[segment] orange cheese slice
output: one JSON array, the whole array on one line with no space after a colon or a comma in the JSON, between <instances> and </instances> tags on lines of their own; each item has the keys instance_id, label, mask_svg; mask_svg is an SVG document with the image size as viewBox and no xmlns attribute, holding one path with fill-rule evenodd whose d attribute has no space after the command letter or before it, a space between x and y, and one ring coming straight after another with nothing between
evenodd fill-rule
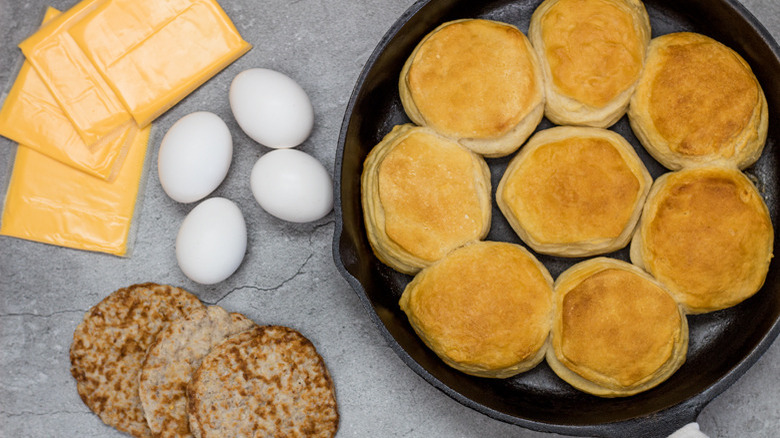
<instances>
[{"instance_id":1,"label":"orange cheese slice","mask_svg":"<svg viewBox=\"0 0 780 438\"><path fill-rule=\"evenodd\" d=\"M70 35L67 30L105 0L84 0L66 12L51 20L38 31L18 45L26 57L50 91L62 110L86 144L91 145L107 138L118 136L133 123L132 118L116 95Z\"/></svg>"},{"instance_id":2,"label":"orange cheese slice","mask_svg":"<svg viewBox=\"0 0 780 438\"><path fill-rule=\"evenodd\" d=\"M131 233L131 225L143 172L150 127L140 131L130 146L125 162L114 181L106 182L62 164L25 146L19 145L6 197L0 228L0 234L44 243L85 250L104 252L121 256L127 254Z\"/></svg>"},{"instance_id":3,"label":"orange cheese slice","mask_svg":"<svg viewBox=\"0 0 780 438\"><path fill-rule=\"evenodd\" d=\"M53 159L102 179L111 180L120 167L127 149L138 129L133 124L114 138L107 139L90 146L85 144L40 77L28 62L24 62L14 83L10 90L0 111L0 134L18 143L23 144ZM61 13L53 8L48 8L44 18L44 23Z\"/></svg>"},{"instance_id":4,"label":"orange cheese slice","mask_svg":"<svg viewBox=\"0 0 780 438\"><path fill-rule=\"evenodd\" d=\"M69 29L69 33L109 84L140 126L145 126L250 49L251 45L243 40L227 15L214 0L105 0Z\"/></svg>"}]
</instances>

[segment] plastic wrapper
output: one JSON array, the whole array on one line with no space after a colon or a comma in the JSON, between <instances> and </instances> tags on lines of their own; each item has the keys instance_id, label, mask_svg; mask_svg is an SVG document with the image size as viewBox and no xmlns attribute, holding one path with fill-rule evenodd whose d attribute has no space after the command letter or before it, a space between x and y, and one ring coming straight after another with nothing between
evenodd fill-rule
<instances>
[{"instance_id":1,"label":"plastic wrapper","mask_svg":"<svg viewBox=\"0 0 780 438\"><path fill-rule=\"evenodd\" d=\"M223 10L212 0L83 0L71 9L51 19L19 46L27 59L0 113L0 133L19 143L0 219L0 234L56 245L126 256L132 245L134 213L143 180L150 122L251 48L241 37Z\"/></svg>"},{"instance_id":2,"label":"plastic wrapper","mask_svg":"<svg viewBox=\"0 0 780 438\"><path fill-rule=\"evenodd\" d=\"M40 242L77 249L103 252L121 256L127 256L131 250L134 234L133 225L136 205L140 205L139 197L144 176L147 146L151 127L147 127L137 134L129 148L125 162L112 182L101 180L63 164L20 144L18 148L4 203L0 228L0 234Z\"/></svg>"},{"instance_id":3,"label":"plastic wrapper","mask_svg":"<svg viewBox=\"0 0 780 438\"><path fill-rule=\"evenodd\" d=\"M102 140L92 145L85 144L40 77L28 62L23 62L17 76L0 109L0 134L18 143L23 144L53 159L94 176L106 180L112 180L122 163L128 147L138 130L133 123L117 137ZM45 12L44 23L61 13L55 9L50 8Z\"/></svg>"},{"instance_id":4,"label":"plastic wrapper","mask_svg":"<svg viewBox=\"0 0 780 438\"><path fill-rule=\"evenodd\" d=\"M36 32L22 42L19 46L27 59L51 92L54 98L86 145L92 145L100 141L118 136L133 123L132 118L119 99L68 32L71 27L105 0L84 0L72 8L49 21Z\"/></svg>"},{"instance_id":5,"label":"plastic wrapper","mask_svg":"<svg viewBox=\"0 0 780 438\"><path fill-rule=\"evenodd\" d=\"M70 35L91 61L142 128L249 50L252 46L242 39L230 19L214 0L106 0L69 29Z\"/></svg>"}]
</instances>

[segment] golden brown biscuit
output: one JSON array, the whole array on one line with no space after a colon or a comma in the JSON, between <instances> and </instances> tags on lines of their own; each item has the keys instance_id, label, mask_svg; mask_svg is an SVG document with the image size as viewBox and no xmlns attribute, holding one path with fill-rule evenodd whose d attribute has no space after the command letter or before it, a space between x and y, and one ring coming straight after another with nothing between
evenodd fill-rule
<instances>
[{"instance_id":1,"label":"golden brown biscuit","mask_svg":"<svg viewBox=\"0 0 780 438\"><path fill-rule=\"evenodd\" d=\"M554 298L554 317L551 340L552 347L547 351L547 361L556 374L576 388L601 397L616 397L632 395L649 389L663 382L683 364L687 355L688 337L687 321L681 308L664 287L645 272L628 263L608 258L595 258L574 265L559 276L555 283Z\"/></svg>"},{"instance_id":2,"label":"golden brown biscuit","mask_svg":"<svg viewBox=\"0 0 780 438\"><path fill-rule=\"evenodd\" d=\"M773 253L773 228L766 205L757 190L745 175L733 168L703 167L668 173L658 178L652 187L631 245L630 255L633 263L643 268L667 286L674 297L690 313L701 313L721 309L735 305L757 292L763 285Z\"/></svg>"},{"instance_id":3,"label":"golden brown biscuit","mask_svg":"<svg viewBox=\"0 0 780 438\"><path fill-rule=\"evenodd\" d=\"M651 40L644 70L629 107L628 114L633 131L649 153L667 168L675 170L696 165L730 165L743 169L754 163L761 155L767 135L768 117L767 103L761 87L748 64L737 53L720 43L703 35L685 32L665 35Z\"/></svg>"},{"instance_id":4,"label":"golden brown biscuit","mask_svg":"<svg viewBox=\"0 0 780 438\"><path fill-rule=\"evenodd\" d=\"M465 373L482 377L505 378L530 369L543 359L551 321L551 293L552 279L546 268L521 246L502 242L475 242L453 251L442 260L420 272L407 286L399 303L417 334L445 363Z\"/></svg>"},{"instance_id":5,"label":"golden brown biscuit","mask_svg":"<svg viewBox=\"0 0 780 438\"><path fill-rule=\"evenodd\" d=\"M575 257L606 253L624 247L629 241L641 213L643 203L652 182L650 175L630 144L617 133L599 128L577 127L556 127L536 133L510 163L500 181L496 195L499 208L522 240L537 252L565 257Z\"/></svg>"},{"instance_id":6,"label":"golden brown biscuit","mask_svg":"<svg viewBox=\"0 0 780 438\"><path fill-rule=\"evenodd\" d=\"M510 154L520 146L536 127L543 116L544 102L543 79L537 56L525 35L513 25L488 20L465 19L443 23L422 39L407 60L401 72L399 82L400 97L405 110L410 119L419 125L428 126L445 136L452 138L474 151L485 156L494 157Z\"/></svg>"},{"instance_id":7,"label":"golden brown biscuit","mask_svg":"<svg viewBox=\"0 0 780 438\"><path fill-rule=\"evenodd\" d=\"M491 218L490 174L484 159L455 142L439 135L429 128L407 124L396 127L371 151L366 159L362 176L362 201L368 238L374 252L381 261L399 271L411 274L439 259L452 250L467 242L484 238L489 230Z\"/></svg>"},{"instance_id":8,"label":"golden brown biscuit","mask_svg":"<svg viewBox=\"0 0 780 438\"><path fill-rule=\"evenodd\" d=\"M615 123L625 112L641 72L651 32L648 15L640 0L545 0L535 11L531 19L528 36L538 54L545 80L545 116L556 124L584 125L605 128Z\"/></svg>"}]
</instances>

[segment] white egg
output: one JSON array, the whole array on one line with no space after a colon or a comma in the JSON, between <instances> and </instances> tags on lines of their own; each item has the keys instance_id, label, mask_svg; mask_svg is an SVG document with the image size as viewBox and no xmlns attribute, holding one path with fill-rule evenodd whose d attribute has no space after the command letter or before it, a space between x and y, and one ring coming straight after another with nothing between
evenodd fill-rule
<instances>
[{"instance_id":1,"label":"white egg","mask_svg":"<svg viewBox=\"0 0 780 438\"><path fill-rule=\"evenodd\" d=\"M190 203L204 198L218 187L226 176L231 163L233 150L231 133L222 119L211 112L194 112L179 119L168 131L162 140L158 155L158 173L160 182L167 195L177 202Z\"/></svg>"},{"instance_id":2,"label":"white egg","mask_svg":"<svg viewBox=\"0 0 780 438\"><path fill-rule=\"evenodd\" d=\"M235 118L242 130L251 138L261 144L271 148L290 148L301 144L311 134L314 118L313 107L306 93L301 86L292 79L282 73L267 69L256 68L242 71L232 81L229 94L230 105Z\"/></svg>"},{"instance_id":3,"label":"white egg","mask_svg":"<svg viewBox=\"0 0 780 438\"><path fill-rule=\"evenodd\" d=\"M331 178L324 166L315 158L301 151L293 149L281 149L272 151L264 155L257 161L252 170L250 184L254 197L263 209L274 216L287 221L301 223L314 221L327 215L333 207L333 187Z\"/></svg>"},{"instance_id":4,"label":"white egg","mask_svg":"<svg viewBox=\"0 0 780 438\"><path fill-rule=\"evenodd\" d=\"M175 252L180 269L189 279L202 284L215 284L228 278L238 269L245 255L247 243L247 236L245 220L238 206L228 199L216 197L204 201L191 210L182 223L177 236Z\"/></svg>"}]
</instances>

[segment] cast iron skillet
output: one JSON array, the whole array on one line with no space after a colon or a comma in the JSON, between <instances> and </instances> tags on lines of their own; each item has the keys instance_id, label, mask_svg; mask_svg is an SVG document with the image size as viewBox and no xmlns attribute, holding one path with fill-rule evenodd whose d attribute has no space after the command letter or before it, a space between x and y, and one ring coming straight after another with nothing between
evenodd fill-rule
<instances>
[{"instance_id":1,"label":"cast iron skillet","mask_svg":"<svg viewBox=\"0 0 780 438\"><path fill-rule=\"evenodd\" d=\"M465 405L491 417L534 430L572 435L619 437L663 437L696 418L706 404L735 381L758 359L780 332L780 280L775 257L764 287L754 296L736 307L704 315L689 316L690 344L687 361L670 379L652 390L628 398L604 399L579 392L558 378L544 362L529 372L504 380L473 377L449 368L419 340L396 302L411 277L396 272L377 261L366 239L360 199L360 177L367 152L395 125L409 122L401 106L397 85L400 68L419 40L440 23L458 18L479 17L512 23L526 32L531 15L541 0L505 0L483 1L449 0L420 0L399 18L375 49L358 80L343 121L336 161L336 226L333 249L336 266L357 293L393 349L407 365L435 387ZM770 210L776 228L778 213L778 172L780 157L775 147L780 137L780 47L749 12L733 0L646 0L654 36L682 30L703 33L738 51L751 65L765 91L769 106L769 133L764 155L747 173L755 177ZM613 128L632 143L655 178L666 171L642 149L624 117ZM488 240L520 242L494 203L492 225ZM555 277L580 259L566 259L537 255ZM494 191L510 158L489 159ZM628 250L624 249L609 255L628 261ZM544 119L539 130L552 126ZM776 239L773 252L779 253Z\"/></svg>"}]
</instances>

